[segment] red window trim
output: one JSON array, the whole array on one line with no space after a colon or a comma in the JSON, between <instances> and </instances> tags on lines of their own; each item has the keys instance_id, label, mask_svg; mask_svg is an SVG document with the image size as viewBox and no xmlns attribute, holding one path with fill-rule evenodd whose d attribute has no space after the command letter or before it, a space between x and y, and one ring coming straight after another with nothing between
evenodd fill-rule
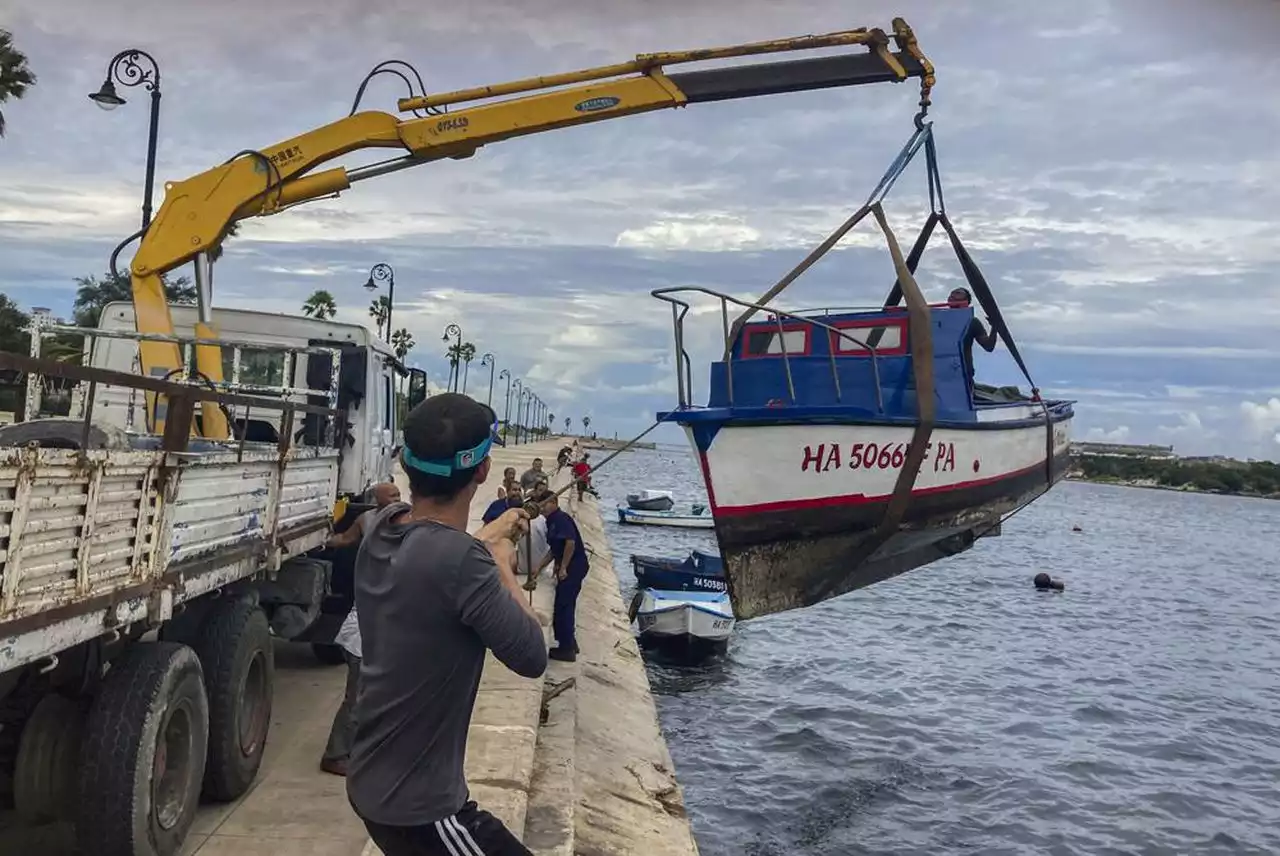
<instances>
[{"instance_id":1,"label":"red window trim","mask_svg":"<svg viewBox=\"0 0 1280 856\"><path fill-rule=\"evenodd\" d=\"M830 326L840 330L881 327L896 327L900 329L899 346L892 348L877 348L875 352L877 357L903 355L907 353L907 318L877 318L875 319L859 319L832 323ZM838 347L838 337L833 333L829 333L831 353L838 357L870 357L870 351L858 349L842 350Z\"/></svg>"},{"instance_id":2,"label":"red window trim","mask_svg":"<svg viewBox=\"0 0 1280 856\"><path fill-rule=\"evenodd\" d=\"M776 322L756 322L758 323L744 325L741 337L740 359L773 358L780 358L784 354L749 354L747 348L748 340L753 332L768 331L776 333L779 329ZM813 342L812 325L804 323L783 323L781 330L784 334L790 332L801 331L805 333L803 350L784 353L788 357L802 357L811 355ZM785 339L783 343L785 349Z\"/></svg>"}]
</instances>

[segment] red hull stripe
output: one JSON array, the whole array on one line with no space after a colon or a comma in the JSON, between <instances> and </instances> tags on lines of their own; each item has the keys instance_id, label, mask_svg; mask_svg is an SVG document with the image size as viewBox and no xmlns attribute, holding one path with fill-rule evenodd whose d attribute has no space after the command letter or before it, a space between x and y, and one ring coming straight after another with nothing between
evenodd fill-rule
<instances>
[{"instance_id":1,"label":"red hull stripe","mask_svg":"<svg viewBox=\"0 0 1280 856\"><path fill-rule=\"evenodd\" d=\"M747 505L729 506L716 505L713 492L708 489L713 515L722 516L745 516L775 512L862 505L888 502L892 494L868 496L864 494L859 494L788 500ZM1045 467L1042 461L1029 467L995 476L961 482L949 485L914 489L911 496L917 496L956 492L983 486L1018 477ZM702 467L710 487L710 467L703 453Z\"/></svg>"}]
</instances>

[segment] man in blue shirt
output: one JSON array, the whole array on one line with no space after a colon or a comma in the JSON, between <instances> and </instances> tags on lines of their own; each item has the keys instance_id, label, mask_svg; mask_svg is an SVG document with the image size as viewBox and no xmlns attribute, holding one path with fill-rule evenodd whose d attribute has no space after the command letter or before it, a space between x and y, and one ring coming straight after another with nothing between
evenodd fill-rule
<instances>
[{"instance_id":1,"label":"man in blue shirt","mask_svg":"<svg viewBox=\"0 0 1280 856\"><path fill-rule=\"evenodd\" d=\"M506 497L494 500L482 515L482 523L488 524L496 520L510 508L523 508L522 490L518 484L512 484L507 490Z\"/></svg>"},{"instance_id":2,"label":"man in blue shirt","mask_svg":"<svg viewBox=\"0 0 1280 856\"><path fill-rule=\"evenodd\" d=\"M576 603L589 568L589 560L578 528L573 518L559 507L557 495L546 490L536 498L546 523L549 551L538 567L538 573L554 562L556 581L552 626L557 645L548 652L549 658L572 663L579 652L575 635Z\"/></svg>"}]
</instances>

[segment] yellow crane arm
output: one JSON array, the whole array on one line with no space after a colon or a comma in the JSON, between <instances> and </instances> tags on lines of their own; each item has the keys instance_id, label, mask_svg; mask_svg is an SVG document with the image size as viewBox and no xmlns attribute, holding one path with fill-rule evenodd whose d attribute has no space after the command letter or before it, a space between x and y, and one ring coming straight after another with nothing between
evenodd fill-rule
<instances>
[{"instance_id":1,"label":"yellow crane arm","mask_svg":"<svg viewBox=\"0 0 1280 856\"><path fill-rule=\"evenodd\" d=\"M275 214L289 206L342 192L354 182L434 160L469 157L486 144L556 129L692 104L807 90L921 78L921 105L927 107L935 73L905 21L894 18L892 38L880 29L859 29L710 49L640 55L630 62L436 95L400 99L400 111L432 110L429 116L403 119L381 112L360 112L261 150L244 152L226 163L180 182L167 183L164 201L145 234L132 263L132 284L138 332L170 334L174 331L160 276L194 259L200 307L199 338L214 339L205 253L222 239L231 224L245 217ZM664 67L686 63L845 46L868 49L806 58L667 73ZM178 347L170 342L142 342L142 372L165 376L181 364ZM404 156L368 167L313 169L351 151L375 148L398 149ZM198 346L197 369L211 381L221 382L221 354L215 346ZM203 434L225 439L228 429L220 411L211 406L203 412ZM442 112L441 107L517 95ZM153 431L162 429L163 413L153 413Z\"/></svg>"}]
</instances>

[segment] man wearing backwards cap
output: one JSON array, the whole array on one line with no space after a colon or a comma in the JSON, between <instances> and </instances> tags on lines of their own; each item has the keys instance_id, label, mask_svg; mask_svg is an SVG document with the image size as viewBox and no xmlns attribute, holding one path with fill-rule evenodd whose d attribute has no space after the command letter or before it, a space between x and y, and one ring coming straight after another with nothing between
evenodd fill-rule
<instances>
[{"instance_id":1,"label":"man wearing backwards cap","mask_svg":"<svg viewBox=\"0 0 1280 856\"><path fill-rule=\"evenodd\" d=\"M463 769L467 734L487 648L511 670L532 679L544 674L548 654L539 621L516 579L514 542L527 530L528 518L523 509L510 509L472 536L465 532L471 500L490 472L489 452L498 423L492 410L464 395L436 394L413 409L406 420L401 461L410 485L412 504L392 503L369 523L356 563L355 598L364 656L356 711L357 731L348 764L347 796L384 856L500 856L530 853L502 823L471 800Z\"/></svg>"}]
</instances>

